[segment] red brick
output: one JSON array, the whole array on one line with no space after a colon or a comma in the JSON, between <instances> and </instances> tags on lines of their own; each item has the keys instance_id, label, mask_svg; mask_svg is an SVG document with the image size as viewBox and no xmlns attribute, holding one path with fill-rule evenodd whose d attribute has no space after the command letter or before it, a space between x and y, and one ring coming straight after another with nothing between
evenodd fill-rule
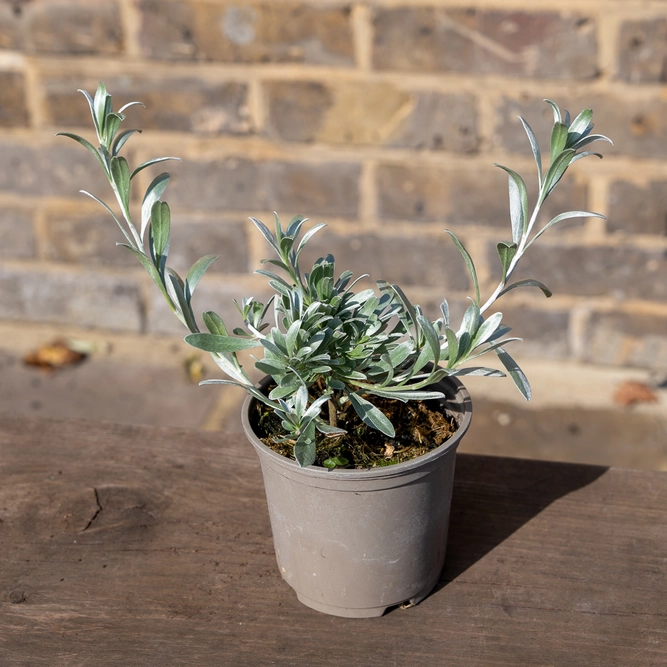
<instances>
[{"instance_id":1,"label":"red brick","mask_svg":"<svg viewBox=\"0 0 667 667\"><path fill-rule=\"evenodd\" d=\"M113 0L94 4L72 0L63 0L58 2L3 3L0 9L0 47L33 53L117 55L122 52L124 39L118 3Z\"/></svg>"},{"instance_id":2,"label":"red brick","mask_svg":"<svg viewBox=\"0 0 667 667\"><path fill-rule=\"evenodd\" d=\"M164 130L212 134L228 134L241 135L250 133L253 129L247 105L247 85L239 82L212 82L188 76L169 77L129 75L105 77L104 82L113 97L116 110L133 101L140 101L145 104L146 108L136 106L129 109L125 126ZM45 114L47 122L56 127L93 127L86 100L76 89L84 89L93 94L98 84L98 80L77 73L64 76L47 75L44 82Z\"/></svg>"},{"instance_id":3,"label":"red brick","mask_svg":"<svg viewBox=\"0 0 667 667\"><path fill-rule=\"evenodd\" d=\"M606 228L610 231L631 234L650 234L663 236L667 235L667 181L653 181L643 186L624 181L616 181L610 184L608 204L609 212Z\"/></svg>"},{"instance_id":4,"label":"red brick","mask_svg":"<svg viewBox=\"0 0 667 667\"><path fill-rule=\"evenodd\" d=\"M377 9L374 21L374 47L373 62L378 69L391 69L404 71L453 72L473 74L496 74L520 77L586 80L597 76L597 51L593 19L583 14L564 14L536 11L532 12L465 9L440 9L424 7Z\"/></svg>"},{"instance_id":5,"label":"red brick","mask_svg":"<svg viewBox=\"0 0 667 667\"><path fill-rule=\"evenodd\" d=\"M636 21L626 21L622 24L618 41L618 69L617 78L634 84L649 83L664 83L667 79L667 72L665 68L667 56L667 19L656 17L651 19Z\"/></svg>"},{"instance_id":6,"label":"red brick","mask_svg":"<svg viewBox=\"0 0 667 667\"><path fill-rule=\"evenodd\" d=\"M147 57L174 60L197 60L256 63L273 62L286 62L350 66L354 64L354 51L349 7L318 8L295 4L258 3L218 5L201 2L188 3L178 0L139 0L138 5L142 16L140 43L143 52Z\"/></svg>"}]
</instances>

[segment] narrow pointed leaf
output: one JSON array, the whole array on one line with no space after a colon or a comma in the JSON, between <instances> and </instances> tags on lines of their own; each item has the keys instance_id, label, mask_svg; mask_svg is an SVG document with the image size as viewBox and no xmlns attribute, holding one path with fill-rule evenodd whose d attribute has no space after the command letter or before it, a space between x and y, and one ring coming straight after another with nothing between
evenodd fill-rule
<instances>
[{"instance_id":1,"label":"narrow pointed leaf","mask_svg":"<svg viewBox=\"0 0 667 667\"><path fill-rule=\"evenodd\" d=\"M130 245L119 243L118 245L125 248L137 257L151 277L162 293L170 307L174 310L174 304L158 271L150 259L143 253Z\"/></svg>"},{"instance_id":2,"label":"narrow pointed leaf","mask_svg":"<svg viewBox=\"0 0 667 667\"><path fill-rule=\"evenodd\" d=\"M472 258L464 246L454 233L448 230L446 231L451 237L463 258L470 274L475 292L476 303L479 305L481 300L478 280L476 270Z\"/></svg>"},{"instance_id":3,"label":"narrow pointed leaf","mask_svg":"<svg viewBox=\"0 0 667 667\"><path fill-rule=\"evenodd\" d=\"M208 269L220 256L214 255L207 255L197 260L190 269L187 275L185 284L186 286L185 292L186 294L186 298L190 301L197 285Z\"/></svg>"},{"instance_id":4,"label":"narrow pointed leaf","mask_svg":"<svg viewBox=\"0 0 667 667\"><path fill-rule=\"evenodd\" d=\"M468 332L472 339L476 334L481 324L481 316L479 307L476 304L472 303L466 310L462 319L461 330Z\"/></svg>"},{"instance_id":5,"label":"narrow pointed leaf","mask_svg":"<svg viewBox=\"0 0 667 667\"><path fill-rule=\"evenodd\" d=\"M316 458L315 427L314 422L311 422L299 436L296 441L294 447L294 452L295 458L300 467L305 467L310 466L315 462Z\"/></svg>"},{"instance_id":6,"label":"narrow pointed leaf","mask_svg":"<svg viewBox=\"0 0 667 667\"><path fill-rule=\"evenodd\" d=\"M519 287L523 287L527 286L536 287L542 290L542 291L548 299L552 296L552 292L542 283L536 280L530 279L524 279L516 282L508 286L499 293L498 298L503 295L510 291Z\"/></svg>"},{"instance_id":7,"label":"narrow pointed leaf","mask_svg":"<svg viewBox=\"0 0 667 667\"><path fill-rule=\"evenodd\" d=\"M132 239L121 222L111 208L104 202L100 199L94 195L86 191L82 190L80 192L91 198L104 207L107 211L113 218L117 224L123 234L128 241L133 250L134 248L134 244Z\"/></svg>"},{"instance_id":8,"label":"narrow pointed leaf","mask_svg":"<svg viewBox=\"0 0 667 667\"><path fill-rule=\"evenodd\" d=\"M99 130L100 137L103 138L105 131L104 123L107 110L107 103L109 96L103 83L100 81L93 101L94 111L94 117L96 120L96 126Z\"/></svg>"},{"instance_id":9,"label":"narrow pointed leaf","mask_svg":"<svg viewBox=\"0 0 667 667\"><path fill-rule=\"evenodd\" d=\"M440 304L440 309L442 313L445 326L450 327L449 309L449 305L446 299Z\"/></svg>"},{"instance_id":10,"label":"narrow pointed leaf","mask_svg":"<svg viewBox=\"0 0 667 667\"><path fill-rule=\"evenodd\" d=\"M586 151L581 153L577 154L571 159L570 164L572 164L577 161L586 157L591 156L595 156L602 160L603 156L601 153L590 151Z\"/></svg>"},{"instance_id":11,"label":"narrow pointed leaf","mask_svg":"<svg viewBox=\"0 0 667 667\"><path fill-rule=\"evenodd\" d=\"M352 405L357 413L364 423L373 428L392 438L395 437L395 431L393 426L389 420L378 408L355 392L350 392L347 395Z\"/></svg>"},{"instance_id":12,"label":"narrow pointed leaf","mask_svg":"<svg viewBox=\"0 0 667 667\"><path fill-rule=\"evenodd\" d=\"M303 248L310 238L320 230L326 226L325 222L316 225L306 232L300 241L297 247L296 252L296 257L298 258Z\"/></svg>"},{"instance_id":13,"label":"narrow pointed leaf","mask_svg":"<svg viewBox=\"0 0 667 667\"><path fill-rule=\"evenodd\" d=\"M170 178L169 173L162 173L153 180L147 189L142 202L141 213L141 223L140 236L142 240L151 218L151 213L154 203L159 200L167 186Z\"/></svg>"},{"instance_id":14,"label":"narrow pointed leaf","mask_svg":"<svg viewBox=\"0 0 667 667\"><path fill-rule=\"evenodd\" d=\"M517 252L517 244L513 243L499 242L497 245L497 250L502 266L502 282L506 280L511 263Z\"/></svg>"},{"instance_id":15,"label":"narrow pointed leaf","mask_svg":"<svg viewBox=\"0 0 667 667\"><path fill-rule=\"evenodd\" d=\"M88 92L79 88L77 92L82 93L86 99L90 110L93 121L94 126L99 141L102 138L100 125L97 118L95 111L95 105L94 100Z\"/></svg>"},{"instance_id":16,"label":"narrow pointed leaf","mask_svg":"<svg viewBox=\"0 0 667 667\"><path fill-rule=\"evenodd\" d=\"M484 343L493 336L493 335L499 327L502 319L502 313L498 312L492 315L486 320L482 324L478 330L477 334L473 340L472 349Z\"/></svg>"},{"instance_id":17,"label":"narrow pointed leaf","mask_svg":"<svg viewBox=\"0 0 667 667\"><path fill-rule=\"evenodd\" d=\"M585 211L568 211L560 214L556 216L539 231L527 245L526 248L530 247L545 231L557 223L567 219L585 217L595 217L603 219L607 219L605 216L598 213Z\"/></svg>"},{"instance_id":18,"label":"narrow pointed leaf","mask_svg":"<svg viewBox=\"0 0 667 667\"><path fill-rule=\"evenodd\" d=\"M550 105L552 109L554 118L554 123L562 122L562 118L560 110L557 104L551 100L545 99L544 101Z\"/></svg>"},{"instance_id":19,"label":"narrow pointed leaf","mask_svg":"<svg viewBox=\"0 0 667 667\"><path fill-rule=\"evenodd\" d=\"M438 335L430 320L421 314L417 314L417 320L425 337L426 341L432 352L432 360L435 365L437 365L440 357L440 344Z\"/></svg>"},{"instance_id":20,"label":"narrow pointed leaf","mask_svg":"<svg viewBox=\"0 0 667 667\"><path fill-rule=\"evenodd\" d=\"M145 104L141 102L137 101L133 101L133 102L128 103L121 107L118 112L120 114L124 112L127 109L137 105L141 106L145 108Z\"/></svg>"},{"instance_id":21,"label":"narrow pointed leaf","mask_svg":"<svg viewBox=\"0 0 667 667\"><path fill-rule=\"evenodd\" d=\"M528 191L523 178L512 169L505 167L501 164L496 164L496 166L507 172L509 176L508 184L510 207L510 220L512 224L512 240L518 244L528 224Z\"/></svg>"},{"instance_id":22,"label":"narrow pointed leaf","mask_svg":"<svg viewBox=\"0 0 667 667\"><path fill-rule=\"evenodd\" d=\"M126 159L121 156L113 156L110 161L110 170L112 179L120 197L125 213L129 211L130 185L130 176L129 167Z\"/></svg>"},{"instance_id":23,"label":"narrow pointed leaf","mask_svg":"<svg viewBox=\"0 0 667 667\"><path fill-rule=\"evenodd\" d=\"M171 160L176 161L182 162L182 159L177 157L162 157L156 158L143 163L134 169L131 174L130 179L134 178L137 174L146 168L155 164L162 162Z\"/></svg>"},{"instance_id":24,"label":"narrow pointed leaf","mask_svg":"<svg viewBox=\"0 0 667 667\"><path fill-rule=\"evenodd\" d=\"M495 350L498 357L507 370L508 373L521 393L528 402L530 400L532 393L529 383L524 373L509 354L501 347Z\"/></svg>"},{"instance_id":25,"label":"narrow pointed leaf","mask_svg":"<svg viewBox=\"0 0 667 667\"><path fill-rule=\"evenodd\" d=\"M542 179L543 177L542 170L541 151L535 135L529 124L522 117L518 117L528 137L531 148L536 165L538 174L538 182L541 186Z\"/></svg>"},{"instance_id":26,"label":"narrow pointed leaf","mask_svg":"<svg viewBox=\"0 0 667 667\"><path fill-rule=\"evenodd\" d=\"M273 235L267 227L260 221L254 217L250 217L250 219L255 225L259 230L275 251L279 256L280 254L279 247L276 240Z\"/></svg>"},{"instance_id":27,"label":"narrow pointed leaf","mask_svg":"<svg viewBox=\"0 0 667 667\"><path fill-rule=\"evenodd\" d=\"M212 311L205 311L202 316L205 325L210 333L213 334L223 336L228 336L228 331L221 317Z\"/></svg>"},{"instance_id":28,"label":"narrow pointed leaf","mask_svg":"<svg viewBox=\"0 0 667 667\"><path fill-rule=\"evenodd\" d=\"M124 145L128 140L132 134L137 133L141 133L143 130L135 129L129 129L122 132L118 135L114 141L112 148L112 155L116 156Z\"/></svg>"},{"instance_id":29,"label":"narrow pointed leaf","mask_svg":"<svg viewBox=\"0 0 667 667\"><path fill-rule=\"evenodd\" d=\"M72 133L66 132L59 132L54 136L65 136L70 138L76 141L83 146L96 157L106 172L107 172L107 166L99 152L89 141L84 138Z\"/></svg>"},{"instance_id":30,"label":"narrow pointed leaf","mask_svg":"<svg viewBox=\"0 0 667 667\"><path fill-rule=\"evenodd\" d=\"M572 122L569 127L569 131L570 135L578 135L577 139L588 130L592 119L593 114L591 108L583 109Z\"/></svg>"},{"instance_id":31,"label":"narrow pointed leaf","mask_svg":"<svg viewBox=\"0 0 667 667\"><path fill-rule=\"evenodd\" d=\"M568 129L567 125L561 122L557 122L553 124L550 143L550 159L552 163L559 154L566 148L568 135Z\"/></svg>"},{"instance_id":32,"label":"narrow pointed leaf","mask_svg":"<svg viewBox=\"0 0 667 667\"><path fill-rule=\"evenodd\" d=\"M575 149L566 149L561 152L550 166L544 180L541 201L544 201L560 180L567 169L572 159L575 155Z\"/></svg>"},{"instance_id":33,"label":"narrow pointed leaf","mask_svg":"<svg viewBox=\"0 0 667 667\"><path fill-rule=\"evenodd\" d=\"M123 115L116 113L107 114L105 121L105 145L110 146L121 124L125 117Z\"/></svg>"},{"instance_id":34,"label":"narrow pointed leaf","mask_svg":"<svg viewBox=\"0 0 667 667\"><path fill-rule=\"evenodd\" d=\"M156 260L166 254L168 248L170 237L170 212L168 204L165 202L157 201L153 206L151 212L151 232L154 254Z\"/></svg>"},{"instance_id":35,"label":"narrow pointed leaf","mask_svg":"<svg viewBox=\"0 0 667 667\"><path fill-rule=\"evenodd\" d=\"M453 330L448 327L445 328L445 333L447 341L448 353L448 368L451 368L458 358L458 350L459 346L457 337Z\"/></svg>"},{"instance_id":36,"label":"narrow pointed leaf","mask_svg":"<svg viewBox=\"0 0 667 667\"><path fill-rule=\"evenodd\" d=\"M483 367L468 367L455 370L450 373L451 376L475 376L498 377L505 377L505 374L501 371L494 369Z\"/></svg>"},{"instance_id":37,"label":"narrow pointed leaf","mask_svg":"<svg viewBox=\"0 0 667 667\"><path fill-rule=\"evenodd\" d=\"M615 144L610 138L604 135L598 134L593 134L580 138L576 143L571 146L578 150L583 147L587 145L596 141L605 141L613 145Z\"/></svg>"},{"instance_id":38,"label":"narrow pointed leaf","mask_svg":"<svg viewBox=\"0 0 667 667\"><path fill-rule=\"evenodd\" d=\"M183 281L177 272L167 267L165 279L167 290L171 297L173 302L177 305L183 317L184 322L190 331L194 333L199 332L195 317L189 302L185 296L185 286Z\"/></svg>"},{"instance_id":39,"label":"narrow pointed leaf","mask_svg":"<svg viewBox=\"0 0 667 667\"><path fill-rule=\"evenodd\" d=\"M260 342L254 339L239 338L221 335L206 333L193 333L185 336L185 341L190 345L198 349L210 352L219 353L227 353L241 351L241 350L255 348L260 346Z\"/></svg>"},{"instance_id":40,"label":"narrow pointed leaf","mask_svg":"<svg viewBox=\"0 0 667 667\"><path fill-rule=\"evenodd\" d=\"M294 356L295 352L295 348L299 332L301 328L302 322L299 320L295 320L290 326L286 333L285 338L287 349L289 356Z\"/></svg>"}]
</instances>

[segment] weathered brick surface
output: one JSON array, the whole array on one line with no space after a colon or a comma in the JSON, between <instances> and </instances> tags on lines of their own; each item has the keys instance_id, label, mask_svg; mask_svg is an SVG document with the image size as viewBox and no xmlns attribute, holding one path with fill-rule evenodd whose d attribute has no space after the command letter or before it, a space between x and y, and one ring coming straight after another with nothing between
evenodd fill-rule
<instances>
[{"instance_id":1,"label":"weathered brick surface","mask_svg":"<svg viewBox=\"0 0 667 667\"><path fill-rule=\"evenodd\" d=\"M105 328L109 330L139 332L143 325L143 310L138 285L131 279L109 276L94 272L79 274L55 273L44 273L36 271L19 271L0 267L0 317L6 319L18 319L36 322L47 322L64 323L87 327Z\"/></svg>"},{"instance_id":2,"label":"weathered brick surface","mask_svg":"<svg viewBox=\"0 0 667 667\"><path fill-rule=\"evenodd\" d=\"M83 211L55 209L47 211L44 225L43 252L47 259L59 262L79 264L91 267L102 265L120 267L134 267L138 265L136 260L127 250L115 246L117 242L126 243L126 239L111 217L100 208L100 213L87 213Z\"/></svg>"},{"instance_id":3,"label":"weathered brick surface","mask_svg":"<svg viewBox=\"0 0 667 667\"><path fill-rule=\"evenodd\" d=\"M467 223L503 225L508 217L506 181L502 175L490 169L488 174L481 175L473 170L457 170L426 166L412 167L399 164L380 164L377 171L378 189L378 212L381 218L425 222L437 221L454 224ZM479 196L480 189L485 193L484 197Z\"/></svg>"},{"instance_id":4,"label":"weathered brick surface","mask_svg":"<svg viewBox=\"0 0 667 667\"><path fill-rule=\"evenodd\" d=\"M58 142L41 148L33 147L10 141L0 143L0 192L32 196L57 196L80 197L79 190L83 188L93 192L106 192L109 186L105 176L94 157L82 147L67 138L59 138Z\"/></svg>"},{"instance_id":5,"label":"weathered brick surface","mask_svg":"<svg viewBox=\"0 0 667 667\"><path fill-rule=\"evenodd\" d=\"M388 83L353 82L330 86L317 82L271 81L265 85L269 111L267 135L283 140L312 142L316 141L352 144L374 144L417 149L431 149L470 152L476 149L478 142L475 96L464 93L441 94L436 92L406 91Z\"/></svg>"},{"instance_id":6,"label":"weathered brick surface","mask_svg":"<svg viewBox=\"0 0 667 667\"><path fill-rule=\"evenodd\" d=\"M634 84L643 83L664 83L667 79L666 61L667 57L667 19L656 18L639 21L625 21L621 27L618 48L618 78Z\"/></svg>"},{"instance_id":7,"label":"weathered brick surface","mask_svg":"<svg viewBox=\"0 0 667 667\"><path fill-rule=\"evenodd\" d=\"M311 164L276 161L255 162L244 158L231 157L226 159L207 162L188 162L173 181L170 200L184 208L221 211L234 210L245 212L256 210L274 210L284 212L297 212L307 215L355 216L357 212L359 195L358 184L360 173L360 165L352 163Z\"/></svg>"},{"instance_id":8,"label":"weathered brick surface","mask_svg":"<svg viewBox=\"0 0 667 667\"><path fill-rule=\"evenodd\" d=\"M523 258L514 278L535 278L546 284L555 293L588 296L600 296L609 295L620 301L627 299L639 299L649 301L665 301L667 297L667 261L661 249L647 250L632 247L578 246L535 244ZM498 262L495 247L489 250L489 257Z\"/></svg>"},{"instance_id":9,"label":"weathered brick surface","mask_svg":"<svg viewBox=\"0 0 667 667\"><path fill-rule=\"evenodd\" d=\"M610 184L608 201L609 213L607 224L607 229L613 232L649 234L664 236L667 232L667 181L651 181L643 187L626 181L615 181Z\"/></svg>"},{"instance_id":10,"label":"weathered brick surface","mask_svg":"<svg viewBox=\"0 0 667 667\"><path fill-rule=\"evenodd\" d=\"M1 207L0 212L0 259L33 259L36 254L36 244L33 223L33 214L29 211L13 207Z\"/></svg>"},{"instance_id":11,"label":"weathered brick surface","mask_svg":"<svg viewBox=\"0 0 667 667\"><path fill-rule=\"evenodd\" d=\"M219 259L207 270L212 274L241 274L250 272L249 259L247 234L245 224L241 222L198 222L190 221L180 216L174 216L172 223L172 242L169 257L169 264L184 275L199 258L210 254L219 255Z\"/></svg>"},{"instance_id":12,"label":"weathered brick surface","mask_svg":"<svg viewBox=\"0 0 667 667\"><path fill-rule=\"evenodd\" d=\"M617 312L619 313L594 313L590 318L586 340L585 360L592 363L608 365L629 365L663 371L667 370L667 318L654 315Z\"/></svg>"},{"instance_id":13,"label":"weathered brick surface","mask_svg":"<svg viewBox=\"0 0 667 667\"><path fill-rule=\"evenodd\" d=\"M242 319L233 301L235 298L240 304L244 297L253 297L265 304L273 293L269 290L259 289L250 289L243 285L217 280L216 277L207 273L198 286L192 299L193 310L202 329L206 330L201 321L201 315L204 311L211 310L217 313L223 320L230 330L244 325ZM147 332L157 334L183 336L187 335L188 331L170 309L161 293L154 289L150 294L147 312Z\"/></svg>"},{"instance_id":14,"label":"weathered brick surface","mask_svg":"<svg viewBox=\"0 0 667 667\"><path fill-rule=\"evenodd\" d=\"M22 73L15 72L0 72L0 127L22 127L28 125L29 117L26 101L25 79Z\"/></svg>"},{"instance_id":15,"label":"weathered brick surface","mask_svg":"<svg viewBox=\"0 0 667 667\"><path fill-rule=\"evenodd\" d=\"M139 267L137 259L124 249L116 246L117 242L127 242L111 217L102 213L94 214L56 209L46 213L43 251L47 258L53 261L93 266L104 265L112 267ZM195 261L204 255L213 254L221 256L208 270L212 273L248 273L248 251L245 225L241 223L191 221L181 216L172 218L171 249L169 256L169 265L184 276ZM0 231L3 222L0 218Z\"/></svg>"},{"instance_id":16,"label":"weathered brick surface","mask_svg":"<svg viewBox=\"0 0 667 667\"><path fill-rule=\"evenodd\" d=\"M614 148L605 143L592 144L586 150L598 150L607 155L619 154L628 156L661 159L667 154L667 101L661 98L639 102L630 96L610 94L593 94L554 100L563 109L568 108L574 115L584 108L593 108L595 116L595 129L612 138L614 142ZM551 109L540 98L526 95L519 100L506 97L498 104L498 120L494 134L495 139L499 146L515 151L529 152L529 145L516 119L517 114L528 119L539 140L548 146L548 136L552 121Z\"/></svg>"},{"instance_id":17,"label":"weathered brick surface","mask_svg":"<svg viewBox=\"0 0 667 667\"><path fill-rule=\"evenodd\" d=\"M181 60L200 60L249 63L286 62L350 66L354 63L354 54L349 8L324 8L272 3L232 3L224 5L166 0L141 0L138 4L142 18L140 44L144 55L153 58Z\"/></svg>"},{"instance_id":18,"label":"weathered brick surface","mask_svg":"<svg viewBox=\"0 0 667 667\"><path fill-rule=\"evenodd\" d=\"M73 0L26 2L20 0L16 2L5 2L0 5L0 48L22 50L32 53L47 54L81 54L116 55L122 53L124 40L119 8L115 0L107 0L95 4Z\"/></svg>"},{"instance_id":19,"label":"weathered brick surface","mask_svg":"<svg viewBox=\"0 0 667 667\"><path fill-rule=\"evenodd\" d=\"M423 7L377 9L374 24L374 64L380 69L392 69L402 71L456 72L472 74L501 74L522 77L537 77L551 79L591 79L597 75L597 49L593 19L583 14L559 14L552 12L516 12L475 9L442 9Z\"/></svg>"},{"instance_id":20,"label":"weathered brick surface","mask_svg":"<svg viewBox=\"0 0 667 667\"><path fill-rule=\"evenodd\" d=\"M337 274L350 269L357 277L367 272L372 281L385 280L403 285L421 285L441 288L443 299L450 291L463 291L468 289L469 282L464 264L456 248L449 239L416 234L408 238L403 237L371 234L339 235L325 229L312 238L303 254L303 266L311 266L314 260L329 253L336 258Z\"/></svg>"},{"instance_id":21,"label":"weathered brick surface","mask_svg":"<svg viewBox=\"0 0 667 667\"><path fill-rule=\"evenodd\" d=\"M542 98L550 97L574 113L587 106L594 108L596 129L612 137L616 145L594 144L608 157L600 170L594 158L576 163L546 202L540 224L565 210L599 208L609 221L568 220L549 232L524 258L521 276L541 279L560 296L553 301L509 299L505 318L527 342L516 354L565 359L584 352L593 363L663 365L662 312L667 295L665 262L667 121L666 75L667 19L654 2L599 0L566 8L551 0L517 10L495 2L393 2L283 0L8 0L0 4L0 258L7 261L1 279L0 316L181 335L185 332L154 289L146 304L148 280L132 256L114 246L123 237L109 218L77 192L84 188L112 203L113 195L98 163L80 146L51 134L65 128L93 137L87 104L75 89L94 90L102 77L118 106L140 99L148 108L130 108L126 126L158 130L133 139L126 151L132 165L160 154L188 156L185 164L162 166L174 174L166 198L174 211L170 263L182 274L204 254L221 254L195 295L196 309L214 308L236 323L231 297L249 296L258 243L246 216L254 213L270 224L273 209L285 220L296 213L330 220L330 229L313 238L304 260L333 251L340 267L399 282L437 317L438 293L447 296L459 318L471 287L463 262L443 228L455 230L470 249L485 284L499 274L495 242L510 237L507 175L492 166L497 160L525 176L531 204L536 197L536 175L518 114L529 120L541 142L545 168L553 114ZM586 308L593 314L587 339L581 338ZM625 320L641 300L642 319ZM135 187L133 207L136 216L142 192ZM143 172L137 185L147 186L149 175Z\"/></svg>"},{"instance_id":22,"label":"weathered brick surface","mask_svg":"<svg viewBox=\"0 0 667 667\"><path fill-rule=\"evenodd\" d=\"M333 105L333 96L329 87L322 83L305 81L272 81L265 83L264 87L268 110L268 119L266 131L268 136L290 141L302 141L311 142L315 140L322 129L326 115Z\"/></svg>"},{"instance_id":23,"label":"weathered brick surface","mask_svg":"<svg viewBox=\"0 0 667 667\"><path fill-rule=\"evenodd\" d=\"M431 222L444 222L450 224L479 224L509 229L509 198L506 174L491 167L485 171L444 169L428 166L412 167L390 164L385 164L378 167L378 211L382 218ZM555 215L564 211L586 207L586 187L571 180L564 180L546 201L542 209L542 219L546 222ZM537 191L536 177L529 173L525 175L529 193L529 202L534 204ZM581 221L574 222L580 226Z\"/></svg>"},{"instance_id":24,"label":"weathered brick surface","mask_svg":"<svg viewBox=\"0 0 667 667\"><path fill-rule=\"evenodd\" d=\"M569 338L569 312L565 310L544 310L536 307L522 306L506 306L501 300L495 309L503 313L503 323L513 328L509 335L524 338L523 342L516 342L508 345L508 353L520 355L523 359L528 357L552 359L567 359L571 353Z\"/></svg>"},{"instance_id":25,"label":"weathered brick surface","mask_svg":"<svg viewBox=\"0 0 667 667\"><path fill-rule=\"evenodd\" d=\"M128 103L139 99L146 107L132 107L127 110L127 125L141 128L200 133L244 135L253 130L247 103L247 84L231 81L212 83L196 77L153 77L125 75L105 78L104 83L113 95L115 108L118 109ZM90 111L84 98L76 89L88 90L93 96L99 80L77 74L58 77L49 76L44 82L45 100L45 114L47 122L56 127L90 126Z\"/></svg>"}]
</instances>

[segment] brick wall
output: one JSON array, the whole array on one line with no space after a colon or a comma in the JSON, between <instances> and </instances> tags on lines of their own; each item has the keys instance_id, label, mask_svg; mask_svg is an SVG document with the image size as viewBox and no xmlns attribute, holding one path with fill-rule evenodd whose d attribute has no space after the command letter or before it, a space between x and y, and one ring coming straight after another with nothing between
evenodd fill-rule
<instances>
[{"instance_id":1,"label":"brick wall","mask_svg":"<svg viewBox=\"0 0 667 667\"><path fill-rule=\"evenodd\" d=\"M608 220L579 220L547 234L526 258L523 275L541 279L556 293L549 301L539 293L515 291L502 307L508 321L527 341L518 355L667 369L667 2L644 0L535 0L531 3L514 0L424 0L227 2L219 0L3 0L0 11L0 319L64 323L152 335L183 333L140 268L114 244L120 234L95 203L76 194L81 187L109 198L107 186L93 158L77 145L52 134L64 129L90 135L88 111L76 88L92 89L103 79L118 105L137 98L147 103L147 110L131 109L129 123L146 130L129 144L133 162L165 154L184 157L184 164L173 163L169 199L174 215L173 262L182 269L199 256L214 251L222 256L200 288L199 303L232 317L231 298L266 291L253 272L268 251L247 220L249 214L268 220L274 208L285 218L299 212L330 225L313 240L311 256L333 251L341 267L396 281L432 312L445 294L460 310L470 287L461 260L444 231L451 228L470 249L487 292L498 278L494 242L508 237L507 178L491 164L500 161L531 179L534 169L517 114L526 117L542 140L551 122L545 96L574 111L593 106L598 130L615 138L603 162L579 161L548 203L546 215L581 206L608 215Z\"/></svg>"}]
</instances>

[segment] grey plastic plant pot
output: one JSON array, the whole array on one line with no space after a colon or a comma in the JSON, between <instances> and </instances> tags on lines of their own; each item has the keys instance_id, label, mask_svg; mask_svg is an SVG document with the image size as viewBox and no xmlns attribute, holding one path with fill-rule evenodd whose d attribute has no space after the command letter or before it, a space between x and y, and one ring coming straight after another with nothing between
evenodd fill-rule
<instances>
[{"instance_id":1,"label":"grey plastic plant pot","mask_svg":"<svg viewBox=\"0 0 667 667\"><path fill-rule=\"evenodd\" d=\"M260 441L250 427L249 416L254 399L248 396L243 405L242 418L244 431L260 457L278 566L282 576L294 590L302 603L318 611L338 616L359 618L381 616L388 607L403 604L416 605L435 587L444 564L457 446L471 423L472 407L469 393L456 378L447 378L433 387L446 395L441 401L459 426L457 432L438 448L421 457L395 465L366 470L330 470L312 466L301 469L297 463L274 452ZM259 383L263 389L268 385L269 377Z\"/></svg>"}]
</instances>

